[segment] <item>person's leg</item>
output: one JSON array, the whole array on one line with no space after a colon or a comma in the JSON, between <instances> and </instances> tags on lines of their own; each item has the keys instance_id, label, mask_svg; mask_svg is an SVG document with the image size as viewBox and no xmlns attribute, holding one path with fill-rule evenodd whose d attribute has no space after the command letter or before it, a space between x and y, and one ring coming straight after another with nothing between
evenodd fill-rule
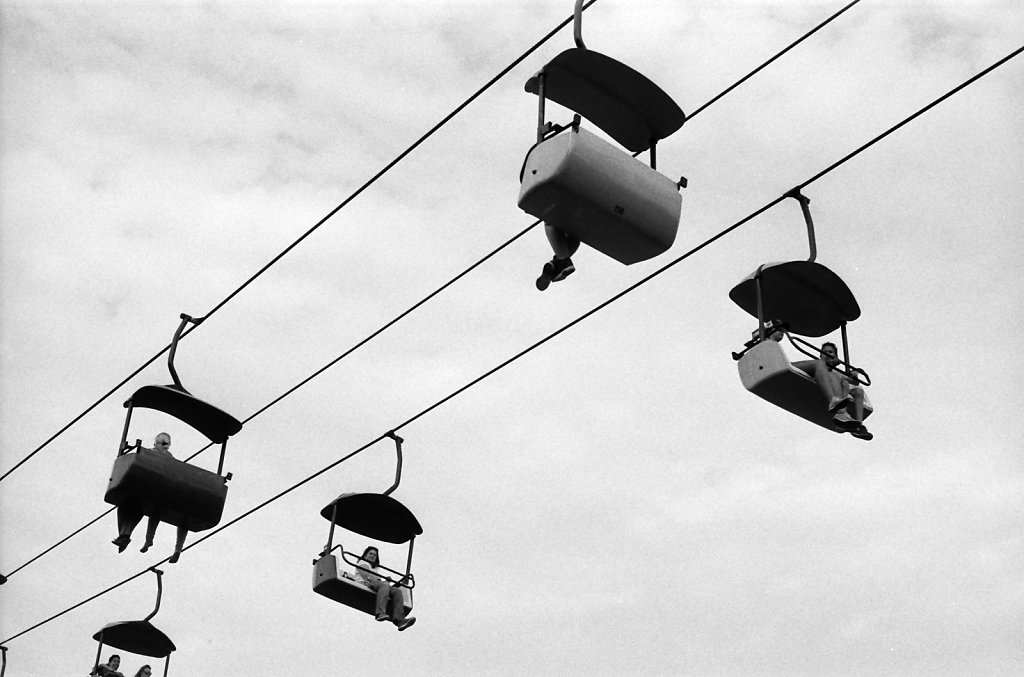
<instances>
[{"instance_id":1,"label":"person's leg","mask_svg":"<svg viewBox=\"0 0 1024 677\"><path fill-rule=\"evenodd\" d=\"M378 621L388 620L387 609L387 604L390 592L390 586L386 581L380 580L374 583L371 587L375 588L376 592L375 615Z\"/></svg>"},{"instance_id":2,"label":"person's leg","mask_svg":"<svg viewBox=\"0 0 1024 677\"><path fill-rule=\"evenodd\" d=\"M559 281L576 271L570 257L579 249L580 242L577 238L573 237L553 226L545 224L545 233L554 253L553 259L544 265L541 276L536 280L536 287L543 292L553 281Z\"/></svg>"},{"instance_id":3,"label":"person's leg","mask_svg":"<svg viewBox=\"0 0 1024 677\"><path fill-rule=\"evenodd\" d=\"M401 587L395 586L390 588L390 600L392 607L391 615L392 621L395 625L400 625L405 619L406 614L404 606L404 596Z\"/></svg>"},{"instance_id":4,"label":"person's leg","mask_svg":"<svg viewBox=\"0 0 1024 677\"><path fill-rule=\"evenodd\" d=\"M175 548L173 554L169 559L169 563L176 563L180 557L188 532L187 526L178 526L177 530Z\"/></svg>"},{"instance_id":5,"label":"person's leg","mask_svg":"<svg viewBox=\"0 0 1024 677\"><path fill-rule=\"evenodd\" d=\"M140 506L134 503L129 502L118 506L117 511L117 517L119 532L118 538L114 539L113 543L118 546L119 552L122 552L130 542L130 537L134 529L142 518L142 511Z\"/></svg>"},{"instance_id":6,"label":"person's leg","mask_svg":"<svg viewBox=\"0 0 1024 677\"><path fill-rule=\"evenodd\" d=\"M151 515L148 520L145 542L141 549L143 553L147 552L149 548L153 546L156 530L159 523L159 518L155 515Z\"/></svg>"}]
</instances>

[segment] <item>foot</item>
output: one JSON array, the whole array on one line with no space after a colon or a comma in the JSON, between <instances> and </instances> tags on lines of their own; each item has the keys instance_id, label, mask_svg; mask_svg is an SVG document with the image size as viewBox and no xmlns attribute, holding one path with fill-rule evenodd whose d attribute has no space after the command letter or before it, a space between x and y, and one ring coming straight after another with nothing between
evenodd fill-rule
<instances>
[{"instance_id":1,"label":"foot","mask_svg":"<svg viewBox=\"0 0 1024 677\"><path fill-rule=\"evenodd\" d=\"M399 623L395 623L399 631L403 631L412 626L416 621L415 617L408 617Z\"/></svg>"},{"instance_id":2,"label":"foot","mask_svg":"<svg viewBox=\"0 0 1024 677\"><path fill-rule=\"evenodd\" d=\"M536 281L536 286L539 291L543 291L547 289L550 284L553 280L555 274L555 270L552 262L548 262L544 266L540 277Z\"/></svg>"},{"instance_id":3,"label":"foot","mask_svg":"<svg viewBox=\"0 0 1024 677\"><path fill-rule=\"evenodd\" d=\"M111 542L118 547L118 553L123 552L127 547L130 542L130 537L122 535L120 535Z\"/></svg>"},{"instance_id":4,"label":"foot","mask_svg":"<svg viewBox=\"0 0 1024 677\"><path fill-rule=\"evenodd\" d=\"M873 439L873 434L869 432L863 424L861 424L856 428L850 431L851 435L859 439L862 439L866 441L869 441Z\"/></svg>"},{"instance_id":5,"label":"foot","mask_svg":"<svg viewBox=\"0 0 1024 677\"><path fill-rule=\"evenodd\" d=\"M554 258L551 263L555 274L551 277L553 282L557 282L563 280L574 272L575 272L575 268L570 258L562 259Z\"/></svg>"},{"instance_id":6,"label":"foot","mask_svg":"<svg viewBox=\"0 0 1024 677\"><path fill-rule=\"evenodd\" d=\"M378 614L374 617L376 621L381 622L388 621L389 617L385 614Z\"/></svg>"},{"instance_id":7,"label":"foot","mask_svg":"<svg viewBox=\"0 0 1024 677\"><path fill-rule=\"evenodd\" d=\"M839 411L832 419L834 426L841 431L850 431L855 429L862 424L860 422L854 419L845 411Z\"/></svg>"},{"instance_id":8,"label":"foot","mask_svg":"<svg viewBox=\"0 0 1024 677\"><path fill-rule=\"evenodd\" d=\"M147 540L143 545L140 550L140 552L144 553L148 551L149 548L153 546L153 542L151 540Z\"/></svg>"},{"instance_id":9,"label":"foot","mask_svg":"<svg viewBox=\"0 0 1024 677\"><path fill-rule=\"evenodd\" d=\"M175 549L171 557L169 558L168 563L176 563L179 559L182 552L181 549Z\"/></svg>"},{"instance_id":10,"label":"foot","mask_svg":"<svg viewBox=\"0 0 1024 677\"><path fill-rule=\"evenodd\" d=\"M853 401L852 396L848 395L842 397L838 396L832 398L828 408L829 412L834 414Z\"/></svg>"}]
</instances>

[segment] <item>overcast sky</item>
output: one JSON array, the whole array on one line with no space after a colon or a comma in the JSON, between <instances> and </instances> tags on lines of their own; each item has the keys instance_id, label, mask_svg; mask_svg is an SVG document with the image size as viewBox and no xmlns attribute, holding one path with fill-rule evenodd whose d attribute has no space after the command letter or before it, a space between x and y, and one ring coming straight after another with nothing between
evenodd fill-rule
<instances>
[{"instance_id":1,"label":"overcast sky","mask_svg":"<svg viewBox=\"0 0 1024 677\"><path fill-rule=\"evenodd\" d=\"M1024 57L1018 57L806 188L817 227L818 259L847 281L864 313L850 328L852 359L872 375L871 443L820 429L745 392L731 358L757 324L727 298L730 288L763 262L807 258L807 240L798 204L789 199L399 431L406 440L403 482L394 495L414 511L425 529L415 548L417 626L404 633L311 592L311 562L328 538L319 510L343 491L385 491L394 477L393 445L381 443L184 553L165 573L163 604L153 623L175 641L171 675L319 674L358 671L383 675L1024 675L1024 426L1017 354L1023 330ZM41 2L0 4L0 472L5 472L170 341L182 312L201 317L571 12L573 2ZM577 274L540 294L533 282L551 251L538 227L432 301L247 425L228 445L225 523L399 424L784 193L1023 44L1024 6L1016 0L866 0L692 120L658 147L659 171L688 178L676 245L660 258L626 267L585 246L575 258ZM523 82L573 41L567 27L180 343L175 365L194 395L245 419L533 222L517 205L519 169L535 135L536 101ZM846 0L599 0L584 16L586 45L641 70L690 113L841 7ZM138 386L171 381L161 359L0 483L0 572L7 573L106 510L103 494L123 424L123 403ZM12 576L0 590L0 641L166 558L175 529L161 526L154 550L139 554L143 528L120 556L113 514ZM108 622L143 618L152 608L156 581L151 573L8 643L8 676L86 675L96 652L91 636ZM199 434L157 413L139 411L128 438L168 431L180 459L206 444ZM401 567L405 550L386 545L383 563ZM345 549L362 549L365 538L339 531ZM127 676L150 659L125 655ZM552 104L549 118L564 123L572 114ZM215 469L214 452L195 461Z\"/></svg>"}]
</instances>

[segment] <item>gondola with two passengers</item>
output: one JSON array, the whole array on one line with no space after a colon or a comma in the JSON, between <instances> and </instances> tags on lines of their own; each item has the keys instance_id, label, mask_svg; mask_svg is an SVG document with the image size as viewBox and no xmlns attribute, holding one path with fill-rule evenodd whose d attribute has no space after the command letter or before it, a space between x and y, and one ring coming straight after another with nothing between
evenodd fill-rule
<instances>
[{"instance_id":1,"label":"gondola with two passengers","mask_svg":"<svg viewBox=\"0 0 1024 677\"><path fill-rule=\"evenodd\" d=\"M168 366L174 384L143 386L125 402L127 414L121 439L104 500L118 508L118 536L113 542L122 552L130 542L132 532L144 515L151 517L143 552L150 546L157 523L164 522L178 527L178 538L170 562L177 562L187 533L210 529L219 523L225 504L230 473L222 476L227 439L241 430L242 424L231 415L193 396L183 387L174 367L174 358L178 342L186 324L200 322L183 313L170 348ZM132 414L137 407L159 411L187 424L221 446L218 467L215 473L174 458L167 449L170 440L166 433L159 434L153 449L144 448L139 439L131 446L127 441ZM161 450L161 437L167 437Z\"/></svg>"},{"instance_id":2,"label":"gondola with two passengers","mask_svg":"<svg viewBox=\"0 0 1024 677\"><path fill-rule=\"evenodd\" d=\"M864 425L864 420L874 411L862 386L872 383L866 372L850 364L847 324L861 316L860 308L851 291L840 277L823 265L815 262L816 248L808 198L795 189L786 195L799 200L807 227L810 250L809 260L764 264L730 291L730 298L744 310L758 319L758 328L741 353L734 353L742 383L748 391L802 418L839 433L847 433L869 441L873 436ZM826 342L819 348L799 336L822 337L841 329L843 354L840 360L835 344ZM788 337L792 346L811 359L790 363L781 345L783 337Z\"/></svg>"},{"instance_id":3,"label":"gondola with two passengers","mask_svg":"<svg viewBox=\"0 0 1024 677\"><path fill-rule=\"evenodd\" d=\"M320 514L330 522L328 542L317 558L313 560L313 589L316 593L365 613L374 615L378 621L390 621L401 631L411 626L416 619L409 615L413 606L412 592L416 582L411 569L415 536L422 534L422 528L411 511L389 495L398 487L401 477L403 439L392 431L387 435L396 442L397 460L395 483L385 493L344 493L323 508ZM341 542L334 546L335 526L374 540L400 545L409 543L405 572L382 566L376 546L367 547L361 554L353 550L346 550Z\"/></svg>"},{"instance_id":4,"label":"gondola with two passengers","mask_svg":"<svg viewBox=\"0 0 1024 677\"><path fill-rule=\"evenodd\" d=\"M685 178L675 182L656 171L656 143L680 129L686 116L669 95L643 75L612 58L586 48L581 37L582 0L575 1L574 37L577 47L560 53L525 84L526 91L538 95L537 141L526 156L520 175L519 208L545 222L546 235L555 255L544 267L536 285L542 292L553 282L561 281L575 270L571 257L582 242L626 265L649 259L668 250L675 241L681 210L680 187L686 187ZM550 99L577 113L572 124L564 128L545 121L545 102ZM633 156L580 127L581 115L633 154ZM650 167L636 158L634 154L650 150Z\"/></svg>"},{"instance_id":5,"label":"gondola with two passengers","mask_svg":"<svg viewBox=\"0 0 1024 677\"><path fill-rule=\"evenodd\" d=\"M92 675L102 675L109 672L99 663L104 646L108 646L126 652L156 658L165 658L163 677L168 675L170 654L177 649L168 636L154 626L149 622L159 610L162 593L162 572L157 569L151 569L157 576L157 596L154 610L142 620L113 622L107 625L93 635L93 639L99 641Z\"/></svg>"}]
</instances>

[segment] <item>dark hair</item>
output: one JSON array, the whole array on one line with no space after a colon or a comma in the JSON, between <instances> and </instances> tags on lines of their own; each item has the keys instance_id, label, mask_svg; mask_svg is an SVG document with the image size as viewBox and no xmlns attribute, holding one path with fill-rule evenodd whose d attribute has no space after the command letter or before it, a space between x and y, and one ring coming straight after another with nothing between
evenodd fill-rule
<instances>
[{"instance_id":1,"label":"dark hair","mask_svg":"<svg viewBox=\"0 0 1024 677\"><path fill-rule=\"evenodd\" d=\"M367 561L366 558L367 554L372 550L377 556L377 564L379 565L380 556L379 555L379 551L377 547L373 546L368 546L360 557L359 560Z\"/></svg>"},{"instance_id":2,"label":"dark hair","mask_svg":"<svg viewBox=\"0 0 1024 677\"><path fill-rule=\"evenodd\" d=\"M142 677L143 670L149 669L152 673L152 669L150 665L146 664L146 665L141 666L137 672L136 673L134 677Z\"/></svg>"},{"instance_id":3,"label":"dark hair","mask_svg":"<svg viewBox=\"0 0 1024 677\"><path fill-rule=\"evenodd\" d=\"M836 352L838 356L838 348L835 343L829 342L824 342L821 347L821 351L824 351L825 347L828 346L832 346L832 347Z\"/></svg>"}]
</instances>

